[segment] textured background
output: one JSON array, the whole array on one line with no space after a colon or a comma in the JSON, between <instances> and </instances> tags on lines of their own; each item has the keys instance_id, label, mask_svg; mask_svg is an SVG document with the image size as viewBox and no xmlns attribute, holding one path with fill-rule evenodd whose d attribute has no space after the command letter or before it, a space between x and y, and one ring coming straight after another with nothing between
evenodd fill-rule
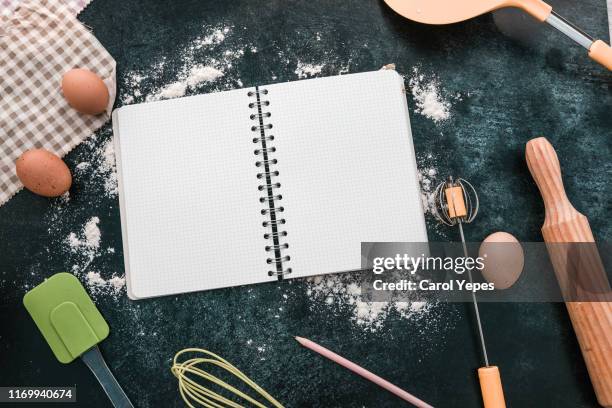
<instances>
[{"instance_id":1,"label":"textured background","mask_svg":"<svg viewBox=\"0 0 612 408\"><path fill-rule=\"evenodd\" d=\"M198 87L197 93L237 87L238 79L245 86L297 79L295 68L298 61L326 61L321 75L332 75L347 67L350 72L373 70L386 63L395 62L399 72L410 73L414 65L424 72L435 73L449 95L459 94L450 119L439 125L411 111L414 142L421 165L435 165L440 174L460 174L474 183L482 198L482 213L466 231L469 240L479 240L494 230L507 230L523 241L538 241L544 213L541 201L524 163L524 144L532 137L545 134L556 147L562 164L568 193L578 209L587 214L598 240L612 239L610 222L611 76L585 57L585 52L548 27L539 26L517 12L501 12L451 26L431 27L408 22L394 14L380 1L279 1L142 1L96 0L79 16L118 61L119 105L131 91L127 74L129 70L145 71L165 57L166 67L158 80L167 83L176 78L183 48L207 26L232 25L235 41L247 39L259 51L245 53L226 74L223 84ZM462 304L438 305L420 318L407 319L391 314L380 329L372 332L352 323L350 309L313 306L306 281L293 281L132 302L125 297L97 297L96 302L111 326L111 336L100 345L106 360L136 407L182 406L168 365L175 352L186 346L206 347L230 360L288 406L400 407L398 399L297 346L291 336L299 334L327 345L440 407L480 406L480 399L475 371L480 362L470 306ZM67 205L22 192L0 209L0 377L1 385L77 385L78 407L110 406L93 376L80 361L64 367L56 361L21 305L24 291L53 273L72 268L62 241L93 215L100 216L103 244L118 250L95 259L90 267L105 272L123 270L118 201L105 196L94 176L77 178ZM509 407L596 407L589 379L563 304L486 304L481 307L491 360L500 367ZM609 40L604 0L574 1L552 1L558 11L597 37ZM111 137L108 125L95 139L78 147L65 158L71 169ZM428 218L430 240L456 239L452 232L438 227ZM146 93L157 85L145 82L141 89ZM321 41L313 42L316 33L322 33Z\"/></svg>"}]
</instances>

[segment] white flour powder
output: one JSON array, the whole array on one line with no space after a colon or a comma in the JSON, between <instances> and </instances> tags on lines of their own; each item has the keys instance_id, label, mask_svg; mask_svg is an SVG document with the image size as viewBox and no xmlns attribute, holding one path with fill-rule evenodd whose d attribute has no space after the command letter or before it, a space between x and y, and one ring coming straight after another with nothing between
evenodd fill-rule
<instances>
[{"instance_id":1,"label":"white flour powder","mask_svg":"<svg viewBox=\"0 0 612 408\"><path fill-rule=\"evenodd\" d=\"M421 188L421 197L425 214L435 214L435 197L434 193L437 186L436 179L437 181L437 170L432 167L425 167L421 168L419 165L418 177L420 182Z\"/></svg>"},{"instance_id":2,"label":"white flour powder","mask_svg":"<svg viewBox=\"0 0 612 408\"><path fill-rule=\"evenodd\" d=\"M121 96L122 105L128 104L169 99L183 96L205 84L218 82L224 76L226 71L232 68L234 62L241 58L248 49L252 54L257 52L256 48L249 45L227 46L223 44L233 31L231 26L204 29L205 33L192 40L189 44L179 51L177 60L183 62L174 81L163 83L164 73L166 69L166 59L163 57L149 69L142 72L136 71L128 72L123 79L128 92ZM238 79L228 79L234 86L242 87L242 82ZM145 84L154 90L145 92L143 88ZM220 46L224 46L225 50L219 50Z\"/></svg>"},{"instance_id":3,"label":"white flour powder","mask_svg":"<svg viewBox=\"0 0 612 408\"><path fill-rule=\"evenodd\" d=\"M193 46L198 49L208 45L218 44L224 41L226 34L230 31L230 27L225 27L223 28L217 28L212 32L208 34L203 37L198 37L194 42Z\"/></svg>"},{"instance_id":4,"label":"white flour powder","mask_svg":"<svg viewBox=\"0 0 612 408\"><path fill-rule=\"evenodd\" d=\"M125 277L121 277L115 276L107 280L101 277L100 273L94 271L90 271L85 276L86 280L86 284L90 292L96 294L101 294L108 293L116 295L119 294L125 285Z\"/></svg>"},{"instance_id":5,"label":"white flour powder","mask_svg":"<svg viewBox=\"0 0 612 408\"><path fill-rule=\"evenodd\" d=\"M409 80L409 85L415 104L415 112L416 112L432 120L437 123L447 120L450 116L451 103L443 98L439 82L435 77L428 78L423 74L420 73L419 69L415 67Z\"/></svg>"},{"instance_id":6,"label":"white flour powder","mask_svg":"<svg viewBox=\"0 0 612 408\"><path fill-rule=\"evenodd\" d=\"M180 80L170 84L164 87L155 94L147 97L147 101L153 101L163 99L169 99L184 96L187 90L187 89L196 87L203 83L214 81L223 75L223 72L211 66L196 66L191 68L188 74Z\"/></svg>"},{"instance_id":7,"label":"white flour powder","mask_svg":"<svg viewBox=\"0 0 612 408\"><path fill-rule=\"evenodd\" d=\"M101 159L98 168L98 172L103 175L105 191L107 195L112 197L118 195L118 184L116 167L114 145L112 137L106 143L103 147L101 153Z\"/></svg>"},{"instance_id":8,"label":"white flour powder","mask_svg":"<svg viewBox=\"0 0 612 408\"><path fill-rule=\"evenodd\" d=\"M100 221L99 217L95 216L89 219L80 231L76 232L71 232L66 239L73 264L72 271L86 286L90 294L94 296L101 295L112 295L116 297L120 294L125 285L125 277L114 274L108 279L105 279L99 272L90 270L90 266L96 259L105 253L114 254L114 248L101 249L101 241L102 235L99 227Z\"/></svg>"},{"instance_id":9,"label":"white flour powder","mask_svg":"<svg viewBox=\"0 0 612 408\"><path fill-rule=\"evenodd\" d=\"M79 252L87 256L92 259L94 257L100 246L100 242L101 234L98 226L99 222L99 217L92 217L85 225L82 231L78 234L72 231L67 238L68 243L72 252Z\"/></svg>"},{"instance_id":10,"label":"white flour powder","mask_svg":"<svg viewBox=\"0 0 612 408\"><path fill-rule=\"evenodd\" d=\"M347 307L351 310L353 323L369 331L376 331L382 328L390 313L397 313L403 320L421 316L429 311L431 307L430 303L422 301L367 302L363 300L359 284L355 277L348 274L334 274L313 277L307 280L308 284L307 294L311 300L311 308L323 305L330 308L337 307Z\"/></svg>"},{"instance_id":11,"label":"white flour powder","mask_svg":"<svg viewBox=\"0 0 612 408\"><path fill-rule=\"evenodd\" d=\"M325 64L309 64L298 62L297 67L295 71L295 75L296 73L300 79L311 77L321 73L321 72Z\"/></svg>"},{"instance_id":12,"label":"white flour powder","mask_svg":"<svg viewBox=\"0 0 612 408\"><path fill-rule=\"evenodd\" d=\"M88 161L83 161L77 164L75 168L75 176L80 177L87 176L94 184L100 184L103 189L106 196L110 198L116 197L118 193L118 184L113 140L112 137L99 147L95 148L92 155L88 159ZM89 143L95 143L93 135Z\"/></svg>"}]
</instances>

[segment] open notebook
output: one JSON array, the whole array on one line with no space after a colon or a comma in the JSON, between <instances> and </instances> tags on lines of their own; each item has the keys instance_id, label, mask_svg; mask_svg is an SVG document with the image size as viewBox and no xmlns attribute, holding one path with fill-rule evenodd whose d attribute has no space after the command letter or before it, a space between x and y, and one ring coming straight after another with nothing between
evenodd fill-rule
<instances>
[{"instance_id":1,"label":"open notebook","mask_svg":"<svg viewBox=\"0 0 612 408\"><path fill-rule=\"evenodd\" d=\"M289 278L361 269L360 242L406 241L427 242L403 80L394 70L377 71L284 83L122 107L112 114L120 194L120 206L128 295L134 299L271 281L280 277Z\"/></svg>"}]
</instances>

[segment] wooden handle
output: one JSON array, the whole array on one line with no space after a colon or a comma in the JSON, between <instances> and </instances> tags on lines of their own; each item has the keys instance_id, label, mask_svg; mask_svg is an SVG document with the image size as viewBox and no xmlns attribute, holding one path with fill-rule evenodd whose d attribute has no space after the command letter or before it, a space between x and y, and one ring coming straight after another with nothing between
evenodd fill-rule
<instances>
[{"instance_id":1,"label":"wooden handle","mask_svg":"<svg viewBox=\"0 0 612 408\"><path fill-rule=\"evenodd\" d=\"M594 41L589 50L589 57L603 66L609 70L612 70L612 48L601 40Z\"/></svg>"},{"instance_id":2,"label":"wooden handle","mask_svg":"<svg viewBox=\"0 0 612 408\"><path fill-rule=\"evenodd\" d=\"M506 407L502 385L499 370L497 366L489 366L487 367L482 367L478 369L478 374L480 382L481 390L484 406L484 408L504 408Z\"/></svg>"},{"instance_id":3,"label":"wooden handle","mask_svg":"<svg viewBox=\"0 0 612 408\"><path fill-rule=\"evenodd\" d=\"M544 22L552 12L552 7L543 1L541 0L507 0L504 5L506 7L514 7L519 8L523 10L541 22Z\"/></svg>"},{"instance_id":4,"label":"wooden handle","mask_svg":"<svg viewBox=\"0 0 612 408\"><path fill-rule=\"evenodd\" d=\"M563 243L594 242L594 238L586 217L574 209L567 196L563 185L558 157L553 147L544 137L529 140L526 147L526 158L529 169L539 189L545 204L546 217L542 230L544 240L548 243ZM612 407L612 302L565 302L599 403L605 407ZM571 286L568 263L568 253L569 245L548 245L549 255L564 296ZM586 257L578 274L585 275L584 281L602 288L610 287L598 254L594 251Z\"/></svg>"},{"instance_id":5,"label":"wooden handle","mask_svg":"<svg viewBox=\"0 0 612 408\"><path fill-rule=\"evenodd\" d=\"M546 216L545 225L550 224L555 224L560 222L573 220L581 215L574 209L567 196L563 184L559 161L556 153L553 147L543 136L529 141L526 147L526 159L528 167L539 189L545 204Z\"/></svg>"}]
</instances>

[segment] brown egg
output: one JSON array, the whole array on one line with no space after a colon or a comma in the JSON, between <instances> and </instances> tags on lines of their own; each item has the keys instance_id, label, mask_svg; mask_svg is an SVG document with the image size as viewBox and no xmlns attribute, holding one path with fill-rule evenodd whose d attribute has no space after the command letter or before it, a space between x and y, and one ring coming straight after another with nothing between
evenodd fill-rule
<instances>
[{"instance_id":1,"label":"brown egg","mask_svg":"<svg viewBox=\"0 0 612 408\"><path fill-rule=\"evenodd\" d=\"M82 113L96 115L105 111L109 101L109 94L108 89L100 77L89 70L76 68L69 71L63 75L61 86L64 96L69 104L73 108Z\"/></svg>"},{"instance_id":2,"label":"brown egg","mask_svg":"<svg viewBox=\"0 0 612 408\"><path fill-rule=\"evenodd\" d=\"M34 149L25 152L16 160L16 168L17 176L26 188L36 194L47 197L57 197L68 191L72 183L72 179L70 171L65 163L56 155L44 149Z\"/></svg>"},{"instance_id":3,"label":"brown egg","mask_svg":"<svg viewBox=\"0 0 612 408\"><path fill-rule=\"evenodd\" d=\"M524 264L524 255L522 247L518 240L511 234L504 232L496 232L486 237L482 243L479 250L479 256L484 258L484 266L482 273L485 279L489 282L494 284L496 289L506 289L512 286L518 279L522 272Z\"/></svg>"}]
</instances>

